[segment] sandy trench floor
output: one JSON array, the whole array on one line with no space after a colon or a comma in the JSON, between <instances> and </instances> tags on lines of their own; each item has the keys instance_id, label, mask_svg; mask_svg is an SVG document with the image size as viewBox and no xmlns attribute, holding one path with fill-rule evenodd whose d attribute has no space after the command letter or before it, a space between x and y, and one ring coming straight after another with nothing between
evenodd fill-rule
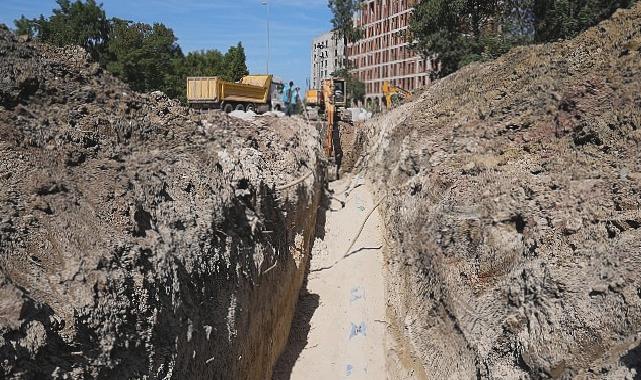
<instances>
[{"instance_id":1,"label":"sandy trench floor","mask_svg":"<svg viewBox=\"0 0 641 380\"><path fill-rule=\"evenodd\" d=\"M347 252L348 247L376 203L366 185L357 178L347 178L332 183L330 187L334 192L336 198L345 202L344 208L339 200L332 199L326 218L324 238L316 240L311 261L306 292L301 295L287 350L282 356L274 372L273 380L334 379L373 380L386 378L385 357L385 302L383 268L383 225L377 210L372 213L353 247Z\"/></svg>"}]
</instances>

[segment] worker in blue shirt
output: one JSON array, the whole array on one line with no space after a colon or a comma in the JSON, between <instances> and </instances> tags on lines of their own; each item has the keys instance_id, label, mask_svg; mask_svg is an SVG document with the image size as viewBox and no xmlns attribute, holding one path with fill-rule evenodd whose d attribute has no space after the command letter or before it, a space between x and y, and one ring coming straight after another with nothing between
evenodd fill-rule
<instances>
[{"instance_id":1,"label":"worker in blue shirt","mask_svg":"<svg viewBox=\"0 0 641 380\"><path fill-rule=\"evenodd\" d=\"M295 90L293 81L289 81L289 88L285 90L284 96L284 100L286 107L286 112L287 116L291 116L294 112L294 109L296 105L296 90Z\"/></svg>"}]
</instances>

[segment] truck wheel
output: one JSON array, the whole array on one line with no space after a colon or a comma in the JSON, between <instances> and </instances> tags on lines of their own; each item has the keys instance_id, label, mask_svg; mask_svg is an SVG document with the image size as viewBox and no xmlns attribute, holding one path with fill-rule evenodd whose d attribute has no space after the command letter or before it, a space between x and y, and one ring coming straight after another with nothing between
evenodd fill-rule
<instances>
[{"instance_id":1,"label":"truck wheel","mask_svg":"<svg viewBox=\"0 0 641 380\"><path fill-rule=\"evenodd\" d=\"M234 109L232 104L228 103L227 103L223 105L223 111L227 114L231 113Z\"/></svg>"},{"instance_id":2,"label":"truck wheel","mask_svg":"<svg viewBox=\"0 0 641 380\"><path fill-rule=\"evenodd\" d=\"M237 104L235 108L235 110L239 111L243 111L244 113L245 109L245 108L243 104Z\"/></svg>"},{"instance_id":3,"label":"truck wheel","mask_svg":"<svg viewBox=\"0 0 641 380\"><path fill-rule=\"evenodd\" d=\"M281 111L281 106L277 104L275 107L276 112L277 111Z\"/></svg>"},{"instance_id":4,"label":"truck wheel","mask_svg":"<svg viewBox=\"0 0 641 380\"><path fill-rule=\"evenodd\" d=\"M246 111L248 112L252 111L251 112L257 113L256 109L256 105L254 104L248 104L246 107Z\"/></svg>"}]
</instances>

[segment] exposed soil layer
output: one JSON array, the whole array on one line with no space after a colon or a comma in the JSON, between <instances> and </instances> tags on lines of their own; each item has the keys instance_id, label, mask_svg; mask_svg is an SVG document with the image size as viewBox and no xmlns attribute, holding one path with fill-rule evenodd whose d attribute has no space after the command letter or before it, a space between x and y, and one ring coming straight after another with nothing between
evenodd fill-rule
<instances>
[{"instance_id":1,"label":"exposed soil layer","mask_svg":"<svg viewBox=\"0 0 641 380\"><path fill-rule=\"evenodd\" d=\"M204 119L159 93L138 94L88 60L82 48L57 48L18 40L6 30L0 28L0 267L0 377L20 379L67 378L265 379L271 377L272 367L285 345L295 305L314 238L317 211L324 181L318 134L312 127L293 119L264 118L251 124L216 113Z\"/></svg>"},{"instance_id":2,"label":"exposed soil layer","mask_svg":"<svg viewBox=\"0 0 641 380\"><path fill-rule=\"evenodd\" d=\"M362 132L364 125L362 122L348 123L340 121L337 125L337 135L335 145L338 151L338 156L340 157L339 168L341 176L351 173L356 167L360 159L360 155L363 151L362 147L364 142L364 135Z\"/></svg>"},{"instance_id":3,"label":"exposed soil layer","mask_svg":"<svg viewBox=\"0 0 641 380\"><path fill-rule=\"evenodd\" d=\"M0 326L0 377L17 379L86 378L267 379L287 341L294 308L314 240L324 178L318 132L298 119L260 118L250 124L215 112L204 119L158 93L137 94L89 61L80 48L62 49L21 41L0 28ZM394 377L424 379L634 378L641 375L641 70L641 4L567 42L519 48L493 62L472 65L440 81L414 101L360 128L338 134L345 171L363 164L385 222L388 311L392 335L402 340L387 352L389 371ZM283 375L295 374L295 362L289 362ZM327 338L316 331L306 337Z\"/></svg>"},{"instance_id":4,"label":"exposed soil layer","mask_svg":"<svg viewBox=\"0 0 641 380\"><path fill-rule=\"evenodd\" d=\"M641 4L631 10L619 11L610 19L571 41L518 48L498 60L468 67L436 83L417 100L367 124L367 173L378 198L385 196L384 219L389 236L388 279L390 311L396 330L402 332L405 347L424 372L412 377L438 379L634 378L641 375L638 359L641 324L641 66Z\"/></svg>"}]
</instances>

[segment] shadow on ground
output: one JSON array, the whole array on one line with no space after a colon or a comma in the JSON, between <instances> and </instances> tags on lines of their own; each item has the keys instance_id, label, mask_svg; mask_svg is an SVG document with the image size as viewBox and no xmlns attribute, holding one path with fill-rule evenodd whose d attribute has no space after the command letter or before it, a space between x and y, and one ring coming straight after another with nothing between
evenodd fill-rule
<instances>
[{"instance_id":1,"label":"shadow on ground","mask_svg":"<svg viewBox=\"0 0 641 380\"><path fill-rule=\"evenodd\" d=\"M310 325L311 318L318 307L320 298L317 294L309 294L305 286L300 294L286 349L280 357L275 367L272 378L274 380L289 380L294 366L306 345L311 326Z\"/></svg>"},{"instance_id":2,"label":"shadow on ground","mask_svg":"<svg viewBox=\"0 0 641 380\"><path fill-rule=\"evenodd\" d=\"M293 368L307 344L309 334L311 327L310 322L320 303L320 295L308 293L308 278L310 271L310 267L312 258L311 257L307 267L304 282L299 295L286 349L279 358L274 368L272 376L272 380L290 380ZM330 200L329 196L330 190L326 188L321 200L317 216L315 231L317 239L325 239L325 234L326 215L330 208Z\"/></svg>"}]
</instances>

